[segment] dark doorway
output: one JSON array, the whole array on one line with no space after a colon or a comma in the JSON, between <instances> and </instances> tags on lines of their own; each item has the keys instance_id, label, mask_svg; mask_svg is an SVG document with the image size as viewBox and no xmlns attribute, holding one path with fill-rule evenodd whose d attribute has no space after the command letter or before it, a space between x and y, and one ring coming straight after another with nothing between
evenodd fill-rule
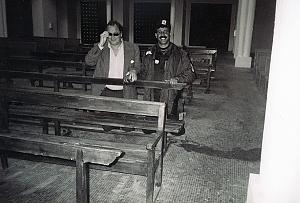
<instances>
[{"instance_id":1,"label":"dark doorway","mask_svg":"<svg viewBox=\"0 0 300 203\"><path fill-rule=\"evenodd\" d=\"M189 45L196 46L196 45L209 47L210 48L216 48L221 51L227 51L228 47L230 27L231 17L231 12L232 4L212 4L196 3L192 3L191 8L190 33Z\"/></svg>"},{"instance_id":2,"label":"dark doorway","mask_svg":"<svg viewBox=\"0 0 300 203\"><path fill-rule=\"evenodd\" d=\"M6 2L7 14L7 19L8 37L13 38L24 38L28 37L29 38L33 36L32 12L32 7L31 0L7 0Z\"/></svg>"}]
</instances>

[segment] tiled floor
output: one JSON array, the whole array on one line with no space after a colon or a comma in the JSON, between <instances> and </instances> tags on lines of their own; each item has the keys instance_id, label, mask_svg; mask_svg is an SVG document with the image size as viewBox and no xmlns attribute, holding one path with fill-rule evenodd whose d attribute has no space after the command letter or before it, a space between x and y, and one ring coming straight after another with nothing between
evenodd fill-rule
<instances>
[{"instance_id":1,"label":"tiled floor","mask_svg":"<svg viewBox=\"0 0 300 203\"><path fill-rule=\"evenodd\" d=\"M194 88L194 97L191 103L186 106L187 113L186 122L186 135L170 138L172 142L165 157L162 187L157 196L156 202L200 203L204 202L217 203L243 203L246 199L249 173L258 173L265 107L265 99L255 86L252 73L249 69L234 68L232 59L230 55L219 56L216 77L212 84L210 94L204 94L200 88ZM7 171L0 170L0 202L6 203L11 202L75 202L75 168L65 166L11 159L9 163L10 167ZM90 186L91 202L145 202L145 177L91 170L90 177Z\"/></svg>"}]
</instances>

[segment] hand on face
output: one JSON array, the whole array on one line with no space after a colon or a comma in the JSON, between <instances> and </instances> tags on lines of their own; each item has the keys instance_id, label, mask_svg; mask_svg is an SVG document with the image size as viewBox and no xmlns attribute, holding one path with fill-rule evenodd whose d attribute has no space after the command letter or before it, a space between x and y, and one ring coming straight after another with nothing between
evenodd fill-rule
<instances>
[{"instance_id":1,"label":"hand on face","mask_svg":"<svg viewBox=\"0 0 300 203\"><path fill-rule=\"evenodd\" d=\"M100 34L100 46L103 47L105 43L107 38L109 35L107 31L104 31L104 32Z\"/></svg>"}]
</instances>

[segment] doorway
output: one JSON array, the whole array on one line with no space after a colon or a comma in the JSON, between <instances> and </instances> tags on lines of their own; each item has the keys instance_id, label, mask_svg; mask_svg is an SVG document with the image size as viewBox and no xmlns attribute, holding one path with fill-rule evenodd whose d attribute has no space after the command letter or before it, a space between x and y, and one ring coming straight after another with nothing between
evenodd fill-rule
<instances>
[{"instance_id":1,"label":"doorway","mask_svg":"<svg viewBox=\"0 0 300 203\"><path fill-rule=\"evenodd\" d=\"M196 3L192 3L191 6L190 32L189 43L190 46L205 46L211 48L216 48L220 51L227 51L228 49L229 38L231 18L231 14L232 4L216 4Z\"/></svg>"}]
</instances>

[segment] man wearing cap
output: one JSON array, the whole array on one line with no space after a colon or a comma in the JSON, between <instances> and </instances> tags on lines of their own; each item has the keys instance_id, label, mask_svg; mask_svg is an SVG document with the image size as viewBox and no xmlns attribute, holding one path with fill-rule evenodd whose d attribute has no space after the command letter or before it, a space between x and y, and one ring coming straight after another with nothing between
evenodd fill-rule
<instances>
[{"instance_id":1,"label":"man wearing cap","mask_svg":"<svg viewBox=\"0 0 300 203\"><path fill-rule=\"evenodd\" d=\"M156 25L155 36L157 40L157 44L148 50L143 57L143 63L141 72L139 76L140 77L146 80L160 81L164 81L168 80L171 84L182 83L192 83L195 78L195 74L191 63L186 52L178 47L174 44L170 42L170 36L171 26L167 20L162 20ZM178 119L178 101L181 96L182 91L173 90L145 89L144 100L158 101L167 102L168 106L168 117L171 118Z\"/></svg>"},{"instance_id":2,"label":"man wearing cap","mask_svg":"<svg viewBox=\"0 0 300 203\"><path fill-rule=\"evenodd\" d=\"M96 66L94 73L94 77L120 78L125 80L125 82L134 82L137 78L137 73L139 72L141 63L140 62L140 55L138 46L132 43L125 41L124 42L122 38L123 32L123 28L121 24L116 21L112 20L107 24L107 28L100 36L100 42L95 44L93 48L89 51L85 58L86 64L90 66ZM92 94L105 96L116 97L132 98L133 99L137 98L137 93L135 88L131 86L116 85L112 85L92 84Z\"/></svg>"}]
</instances>

